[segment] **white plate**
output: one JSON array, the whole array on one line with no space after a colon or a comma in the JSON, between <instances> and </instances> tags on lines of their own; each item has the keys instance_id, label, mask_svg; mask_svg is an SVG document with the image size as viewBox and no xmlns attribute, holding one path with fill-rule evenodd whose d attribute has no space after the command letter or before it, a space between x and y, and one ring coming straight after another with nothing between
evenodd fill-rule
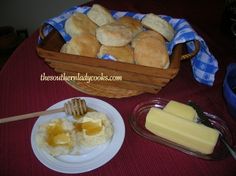
<instances>
[{"instance_id":1,"label":"white plate","mask_svg":"<svg viewBox=\"0 0 236 176\"><path fill-rule=\"evenodd\" d=\"M54 118L67 118L72 119L72 116L67 115L63 112L59 113L55 113L50 115L40 116L34 125L32 130L31 137L31 143L33 151L39 161L49 168L56 171L64 173L81 173L89 171L97 168L103 165L112 159L116 154L119 150L123 143L125 135L125 128L123 120L120 114L114 107L107 103L101 100L95 98L83 97L78 97L84 99L85 99L87 105L92 108L98 111L106 114L111 121L113 126L114 132L112 139L106 143L90 149L85 149L81 151L80 155L63 155L58 157L54 157L44 151L37 146L35 139L36 134L38 129L40 125ZM71 99L67 99L57 103L50 107L48 110L63 107L65 102Z\"/></svg>"}]
</instances>

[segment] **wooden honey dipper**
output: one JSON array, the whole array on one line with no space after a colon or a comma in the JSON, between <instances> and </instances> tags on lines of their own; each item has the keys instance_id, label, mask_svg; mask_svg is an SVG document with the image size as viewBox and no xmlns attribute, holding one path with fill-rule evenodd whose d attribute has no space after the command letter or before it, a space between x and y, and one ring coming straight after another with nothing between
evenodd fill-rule
<instances>
[{"instance_id":1,"label":"wooden honey dipper","mask_svg":"<svg viewBox=\"0 0 236 176\"><path fill-rule=\"evenodd\" d=\"M3 123L11 122L21 120L27 119L40 116L43 115L51 114L60 112L64 112L67 114L74 116L74 117L79 115L80 116L86 114L89 108L88 108L84 99L76 98L74 98L64 104L64 107L61 108L44 111L37 112L26 114L14 116L9 117L0 119L0 124Z\"/></svg>"}]
</instances>

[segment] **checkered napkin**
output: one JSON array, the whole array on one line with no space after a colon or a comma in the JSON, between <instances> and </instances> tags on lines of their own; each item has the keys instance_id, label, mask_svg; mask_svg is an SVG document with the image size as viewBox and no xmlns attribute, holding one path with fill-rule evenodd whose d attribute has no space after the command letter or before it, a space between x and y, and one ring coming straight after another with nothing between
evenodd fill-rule
<instances>
[{"instance_id":1,"label":"checkered napkin","mask_svg":"<svg viewBox=\"0 0 236 176\"><path fill-rule=\"evenodd\" d=\"M190 52L194 51L194 44L193 40L197 40L200 41L200 50L195 57L194 56L191 60L192 69L194 77L197 81L206 85L212 86L214 82L215 78L215 74L218 69L218 63L216 59L210 52L205 42L192 28L188 22L184 19L178 19L163 15L159 16L164 19L172 25L176 33L174 39L171 41L166 43L168 49L168 53L171 54L173 49L176 44L181 43L186 43L188 51ZM71 38L64 30L64 26L65 22L73 13L78 12L86 14L89 11L90 7L85 6L81 7L79 6L75 6L65 11L60 15L56 17L47 20L43 23L47 25L46 26L43 31L45 37L54 27L61 35L65 41L69 41ZM112 15L115 19L119 18L123 16L130 16L136 19L140 20L146 15L144 14L129 12L111 11ZM112 60L116 60L113 56L105 55L102 59ZM39 41L40 43L40 38Z\"/></svg>"}]
</instances>

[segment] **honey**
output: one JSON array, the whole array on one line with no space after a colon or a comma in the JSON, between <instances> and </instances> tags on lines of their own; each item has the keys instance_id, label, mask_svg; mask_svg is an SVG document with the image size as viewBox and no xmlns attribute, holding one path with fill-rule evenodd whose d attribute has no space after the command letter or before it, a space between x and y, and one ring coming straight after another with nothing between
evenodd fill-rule
<instances>
[{"instance_id":1,"label":"honey","mask_svg":"<svg viewBox=\"0 0 236 176\"><path fill-rule=\"evenodd\" d=\"M85 116L86 114L83 115L77 114L73 116L74 118L78 120L79 119ZM91 108L87 107L87 112L95 112L95 110Z\"/></svg>"},{"instance_id":2,"label":"honey","mask_svg":"<svg viewBox=\"0 0 236 176\"><path fill-rule=\"evenodd\" d=\"M103 113L93 111L95 112L89 112L78 120L74 119L70 120L67 118L55 118L45 123L40 125L36 137L36 141L39 147L42 148L52 156L68 155L79 155L81 151L81 148L94 147L98 145L106 143L112 137L113 133L113 128L111 123L107 116Z\"/></svg>"},{"instance_id":3,"label":"honey","mask_svg":"<svg viewBox=\"0 0 236 176\"><path fill-rule=\"evenodd\" d=\"M83 132L81 131L85 130L86 135L95 135L99 133L102 129L102 125L99 124L101 123L92 122L88 121L86 122L80 123L76 123L75 125L75 129L79 132Z\"/></svg>"},{"instance_id":4,"label":"honey","mask_svg":"<svg viewBox=\"0 0 236 176\"><path fill-rule=\"evenodd\" d=\"M79 119L83 117L83 115L77 114L73 116L75 119Z\"/></svg>"},{"instance_id":5,"label":"honey","mask_svg":"<svg viewBox=\"0 0 236 176\"><path fill-rule=\"evenodd\" d=\"M47 137L46 141L48 144L49 145L53 147L60 145L65 145L63 146L71 147L71 140L70 133L65 131L63 128L63 126L62 121L57 121L48 125L47 130Z\"/></svg>"}]
</instances>

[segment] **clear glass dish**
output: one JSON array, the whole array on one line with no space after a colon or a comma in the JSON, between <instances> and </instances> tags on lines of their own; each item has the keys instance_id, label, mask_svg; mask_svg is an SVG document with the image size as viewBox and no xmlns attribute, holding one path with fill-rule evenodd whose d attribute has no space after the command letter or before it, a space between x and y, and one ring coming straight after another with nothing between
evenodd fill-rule
<instances>
[{"instance_id":1,"label":"clear glass dish","mask_svg":"<svg viewBox=\"0 0 236 176\"><path fill-rule=\"evenodd\" d=\"M220 139L220 137L216 145L212 154L208 155L197 152L190 149L186 147L173 142L158 136L152 133L145 128L145 124L146 116L151 107L155 107L158 108L163 109L165 105L169 102L169 100L158 98L156 99L140 103L135 107L129 119L129 121L131 125L135 132L139 134L141 136L147 139L155 142L160 143L178 150L187 154L195 156L203 159L216 160L225 158L228 154L228 150L227 149ZM216 116L206 112L204 112L206 116L207 116L214 127L214 128L218 129L225 139L231 146L232 144L232 136L225 122L220 118Z\"/></svg>"}]
</instances>

